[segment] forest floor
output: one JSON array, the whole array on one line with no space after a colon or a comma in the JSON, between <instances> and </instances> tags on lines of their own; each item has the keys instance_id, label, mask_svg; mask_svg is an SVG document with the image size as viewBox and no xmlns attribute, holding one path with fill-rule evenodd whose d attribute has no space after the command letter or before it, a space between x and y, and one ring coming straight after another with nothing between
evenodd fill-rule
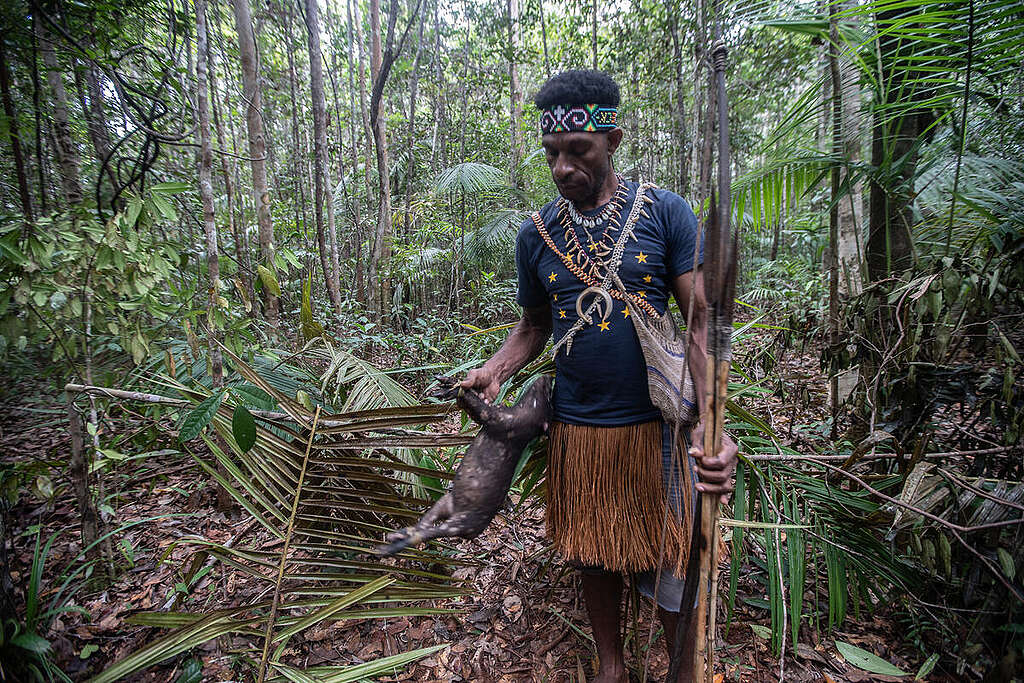
<instances>
[{"instance_id":1,"label":"forest floor","mask_svg":"<svg viewBox=\"0 0 1024 683\"><path fill-rule=\"evenodd\" d=\"M575 572L545 549L542 506L533 504L509 516L501 515L480 537L457 546L476 559L477 565L456 569L453 578L467 581L468 594L432 606L457 610L449 616L346 621L312 629L288 651L286 659L299 666L356 663L435 644L450 645L384 681L583 681L594 673L595 657ZM178 541L192 535L224 543L247 524L247 515L234 519L217 512L214 491L190 461L173 451L157 451L144 458L116 464L115 476L106 476L109 521L114 524L139 523L123 532L115 549L120 571L114 583L100 593L81 591L71 597L85 612L66 612L54 620L47 635L53 644L57 663L74 680L83 680L155 638L161 630L127 623L135 612L169 609L176 592L184 601L174 608L195 611L245 604L262 591L238 572L216 570L187 587L180 580L194 550ZM19 464L24 485L37 489L36 495L24 495L11 511L12 577L19 592L25 587L38 531L43 541L59 533L47 557L41 590L44 602L56 593L61 572L80 553L76 507L65 465L70 447L64 411L35 391L7 389L0 445L6 462ZM868 674L848 664L833 645L839 639L871 651L908 671L916 671L924 657L904 640L905 633L891 607L879 604L873 613L850 615L839 630L827 633L804 627L796 653L788 646L783 659L773 655L760 627L768 626L768 612L756 604L765 598L765 587L741 571L736 612L727 630L719 617L718 681L777 681L783 667L786 680L831 682L903 679ZM765 395L754 408L797 450L803 433L822 421L826 392L816 349L789 353L773 371L789 389L789 396ZM189 658L201 659L205 680L237 679L237 662L259 644L249 637L213 640L198 651L164 662L132 680L159 681L176 680ZM642 680L644 654L651 635L651 606L641 599L640 614L627 616L627 659L636 681ZM668 666L659 627L653 630L654 641L646 681L664 681ZM51 485L56 494L46 503L37 493ZM956 680L933 673L928 680ZM723 576L727 576L728 552L723 557Z\"/></svg>"}]
</instances>

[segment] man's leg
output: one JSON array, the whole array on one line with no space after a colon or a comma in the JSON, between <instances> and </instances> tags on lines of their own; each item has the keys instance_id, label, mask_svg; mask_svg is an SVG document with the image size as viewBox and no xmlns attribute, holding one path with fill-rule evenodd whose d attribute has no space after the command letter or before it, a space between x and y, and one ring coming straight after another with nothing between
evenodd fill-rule
<instances>
[{"instance_id":1,"label":"man's leg","mask_svg":"<svg viewBox=\"0 0 1024 683\"><path fill-rule=\"evenodd\" d=\"M696 620L690 619L684 641L681 666L677 683L690 683L693 679L694 662L693 658L694 652L693 646L695 635ZM667 611L659 606L658 611L660 619L664 629L664 637L670 661L672 653L676 631L680 617L680 613Z\"/></svg>"},{"instance_id":2,"label":"man's leg","mask_svg":"<svg viewBox=\"0 0 1024 683\"><path fill-rule=\"evenodd\" d=\"M597 649L599 661L599 671L594 683L625 683L628 679L624 663L623 646L620 635L620 616L623 581L620 573L587 569L582 572L583 595Z\"/></svg>"}]
</instances>

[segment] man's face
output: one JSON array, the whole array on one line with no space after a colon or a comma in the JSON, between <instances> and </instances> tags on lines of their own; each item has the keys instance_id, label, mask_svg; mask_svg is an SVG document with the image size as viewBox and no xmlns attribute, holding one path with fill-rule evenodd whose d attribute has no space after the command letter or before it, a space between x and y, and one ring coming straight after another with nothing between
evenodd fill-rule
<instances>
[{"instance_id":1,"label":"man's face","mask_svg":"<svg viewBox=\"0 0 1024 683\"><path fill-rule=\"evenodd\" d=\"M621 138L621 129L616 129L607 133L577 132L550 133L543 136L542 142L546 155L546 159L559 193L565 198L575 202L585 202L595 199L611 169L610 157Z\"/></svg>"}]
</instances>

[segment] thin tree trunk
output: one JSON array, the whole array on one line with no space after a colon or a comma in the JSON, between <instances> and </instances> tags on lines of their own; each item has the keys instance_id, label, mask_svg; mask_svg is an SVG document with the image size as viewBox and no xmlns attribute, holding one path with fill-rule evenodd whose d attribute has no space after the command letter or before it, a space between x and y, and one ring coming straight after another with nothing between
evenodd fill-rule
<instances>
[{"instance_id":1,"label":"thin tree trunk","mask_svg":"<svg viewBox=\"0 0 1024 683\"><path fill-rule=\"evenodd\" d=\"M6 53L3 40L0 40L0 95L2 99L3 110L7 121L7 132L14 162L20 200L25 224L25 235L30 234L34 216L26 169L19 136L18 122L10 92L11 85L9 69L6 60Z\"/></svg>"},{"instance_id":2,"label":"thin tree trunk","mask_svg":"<svg viewBox=\"0 0 1024 683\"><path fill-rule=\"evenodd\" d=\"M915 221L912 203L914 190L912 180L915 174L919 152L917 146L919 135L935 119L931 110L913 104L929 99L935 86L927 84L921 77L923 72L909 70L910 60L916 59L907 43L890 31L878 39L879 80L885 86L873 117L872 166L882 171L875 178L885 177L884 185L875 180L871 181L869 231L865 252L869 276L875 282L910 267L913 261L913 242L911 227ZM899 7L876 12L876 23L885 28L904 24L914 12L913 8ZM882 108L898 98L900 110L897 115Z\"/></svg>"},{"instance_id":3,"label":"thin tree trunk","mask_svg":"<svg viewBox=\"0 0 1024 683\"><path fill-rule=\"evenodd\" d=\"M854 296L862 292L863 278L861 265L863 257L860 239L860 229L863 224L862 198L863 194L863 181L861 177L851 178L850 170L861 161L860 101L861 95L859 80L859 70L847 56L839 58L839 74L841 81L842 103L842 165L840 185L849 185L848 196L841 201L839 208L838 247L839 293Z\"/></svg>"},{"instance_id":4,"label":"thin tree trunk","mask_svg":"<svg viewBox=\"0 0 1024 683\"><path fill-rule=\"evenodd\" d=\"M195 0L196 30L196 98L200 146L198 166L199 189L202 207L206 257L208 295L206 304L207 312L207 324L208 354L213 392L224 387L223 361L220 345L221 336L219 322L220 294L219 245L215 213L212 176L213 156L211 133L208 72L211 61L207 25L206 0ZM230 492L222 485L217 486L217 506L219 511L229 511L233 506L233 499ZM215 434L214 438L223 451L226 447L220 436ZM223 472L223 465L218 464L218 469Z\"/></svg>"},{"instance_id":5,"label":"thin tree trunk","mask_svg":"<svg viewBox=\"0 0 1024 683\"><path fill-rule=\"evenodd\" d=\"M374 155L374 133L371 127L370 120L368 99L366 89L366 47L358 3L353 3L352 8L359 52L359 57L358 61L360 114L365 132L365 140L366 146L364 168L364 179L367 196L370 197L371 179L370 160ZM374 233L370 233L367 248L369 255L365 264L359 264L366 270L363 274L364 290L364 300L369 311L379 310L379 295L375 276L371 273L372 267L372 255L374 251ZM362 251L362 244L358 250Z\"/></svg>"},{"instance_id":6,"label":"thin tree trunk","mask_svg":"<svg viewBox=\"0 0 1024 683\"><path fill-rule=\"evenodd\" d=\"M44 25L44 21L38 21L36 25L40 49L44 64L52 102L52 116L54 132L55 152L61 173L62 187L65 200L70 205L79 205L84 197L80 179L79 160L70 125L66 92L63 82L62 71L57 61L53 40Z\"/></svg>"},{"instance_id":7,"label":"thin tree trunk","mask_svg":"<svg viewBox=\"0 0 1024 683\"><path fill-rule=\"evenodd\" d=\"M592 0L592 10L591 14L592 22L592 30L591 34L592 42L592 52L593 62L592 67L594 70L598 69L598 7L597 0Z\"/></svg>"},{"instance_id":8,"label":"thin tree trunk","mask_svg":"<svg viewBox=\"0 0 1024 683\"><path fill-rule=\"evenodd\" d=\"M113 166L109 164L107 159L111 145L108 126L102 104L102 96L98 71L94 63L90 61L74 71L79 98L90 139L100 169L100 179L105 174L110 183L112 196L117 188L117 181Z\"/></svg>"},{"instance_id":9,"label":"thin tree trunk","mask_svg":"<svg viewBox=\"0 0 1024 683\"><path fill-rule=\"evenodd\" d=\"M102 521L96 509L92 494L92 488L90 484L90 467L85 451L83 423L73 402L73 396L69 391L66 395L66 400L71 446L70 451L69 470L76 499L81 528L81 545L88 560L101 560L103 549L98 541L102 525ZM100 577L105 575L106 562L98 562Z\"/></svg>"},{"instance_id":10,"label":"thin tree trunk","mask_svg":"<svg viewBox=\"0 0 1024 683\"><path fill-rule=\"evenodd\" d=\"M391 195L386 123L382 113L382 92L384 84L382 43L379 0L370 0L371 52L371 74L373 89L370 111L371 125L376 152L379 190L377 223L369 261L370 309L373 316L378 319L384 314L388 295L386 278L382 278L380 274L390 251L388 244L391 231ZM397 0L392 0L388 22L388 49L390 50L397 10Z\"/></svg>"},{"instance_id":11,"label":"thin tree trunk","mask_svg":"<svg viewBox=\"0 0 1024 683\"><path fill-rule=\"evenodd\" d=\"M356 179L359 174L358 156L357 147L358 142L357 125L354 114L356 110L355 101L355 73L356 69L350 52L348 58L349 102L349 127L351 140L350 151L350 157L352 169L352 187L351 198L354 216L353 237L355 256L354 268L357 300L361 302L365 302L364 279L364 269L362 261L362 236L361 202L355 190ZM350 45L355 45L352 6L353 0L349 0L346 4L348 27L348 36ZM361 40L358 46L360 53L362 48Z\"/></svg>"},{"instance_id":12,"label":"thin tree trunk","mask_svg":"<svg viewBox=\"0 0 1024 683\"><path fill-rule=\"evenodd\" d=\"M675 122L676 141L677 181L676 193L684 196L689 190L689 142L687 138L686 96L686 79L684 75L680 30L678 16L673 12L671 29L676 82Z\"/></svg>"},{"instance_id":13,"label":"thin tree trunk","mask_svg":"<svg viewBox=\"0 0 1024 683\"><path fill-rule=\"evenodd\" d=\"M838 197L840 190L840 169L839 160L843 150L842 84L838 62L838 32L836 20L837 9L834 3L829 5L829 64L832 87L832 147L831 196L829 218L829 312L830 344L834 353L839 341L839 214ZM834 369L830 373L831 437L834 441L838 435L838 374Z\"/></svg>"},{"instance_id":14,"label":"thin tree trunk","mask_svg":"<svg viewBox=\"0 0 1024 683\"><path fill-rule=\"evenodd\" d=\"M314 137L314 213L320 257L329 297L337 313L341 313L340 285L336 233L332 198L329 189L329 166L326 127L326 103L324 91L322 56L320 50L319 10L317 0L305 0L305 17L310 66L310 87L312 102ZM325 244L324 219L325 202L327 214L327 227L330 234L330 245Z\"/></svg>"},{"instance_id":15,"label":"thin tree trunk","mask_svg":"<svg viewBox=\"0 0 1024 683\"><path fill-rule=\"evenodd\" d=\"M238 36L249 143L249 152L252 175L253 193L257 217L261 264L272 273L275 269L273 232L266 167L266 143L263 124L261 91L259 83L255 40L250 8L248 0L233 0L236 28ZM279 325L279 296L264 284L264 314L269 326L276 332Z\"/></svg>"},{"instance_id":16,"label":"thin tree trunk","mask_svg":"<svg viewBox=\"0 0 1024 683\"><path fill-rule=\"evenodd\" d=\"M235 162L233 157L226 153L227 145L218 105L217 66L213 50L208 41L206 58L207 60L211 110L219 153L221 173L223 177L226 197L229 228L235 245L239 279L247 310L252 314L256 304L250 263L247 246L247 236L240 231L237 218L234 180L235 172ZM215 4L211 4L215 17L219 17Z\"/></svg>"},{"instance_id":17,"label":"thin tree trunk","mask_svg":"<svg viewBox=\"0 0 1024 683\"><path fill-rule=\"evenodd\" d=\"M421 13L419 20L417 42L411 77L407 143L408 160L406 174L405 202L403 227L406 235L410 235L412 231L411 218L411 201L416 169L415 142L415 125L420 62L422 49L422 41L425 18L425 14Z\"/></svg>"},{"instance_id":18,"label":"thin tree trunk","mask_svg":"<svg viewBox=\"0 0 1024 683\"><path fill-rule=\"evenodd\" d=\"M438 172L438 163L444 164L444 147L445 143L444 130L441 130L440 122L446 120L447 114L445 95L447 84L442 66L444 46L440 39L441 33L441 27L439 13L439 2L434 2L434 47L433 62L437 87L437 92L434 102L434 122L432 136L430 173L432 177L436 177Z\"/></svg>"},{"instance_id":19,"label":"thin tree trunk","mask_svg":"<svg viewBox=\"0 0 1024 683\"><path fill-rule=\"evenodd\" d=\"M215 216L212 177L213 156L211 134L207 51L208 43L206 16L206 0L195 0L197 54L196 65L196 95L200 148L198 171L198 184L202 207L208 283L207 316L208 351L214 390L223 387L223 363L219 343L219 331L217 311L220 307L219 244Z\"/></svg>"},{"instance_id":20,"label":"thin tree trunk","mask_svg":"<svg viewBox=\"0 0 1024 683\"><path fill-rule=\"evenodd\" d=\"M33 12L32 21L33 22L31 72L33 88L33 107L36 169L39 188L38 197L42 216L48 214L47 188L44 175L45 171L43 148L43 141L41 107L41 98L42 88L39 76L38 64L39 60L39 42L37 37L38 33L37 27L39 20L37 13Z\"/></svg>"},{"instance_id":21,"label":"thin tree trunk","mask_svg":"<svg viewBox=\"0 0 1024 683\"><path fill-rule=\"evenodd\" d=\"M539 8L541 31L542 43L544 55L544 65L546 78L551 78L551 70L548 47L544 8L544 0L539 0Z\"/></svg>"},{"instance_id":22,"label":"thin tree trunk","mask_svg":"<svg viewBox=\"0 0 1024 683\"><path fill-rule=\"evenodd\" d=\"M287 52L290 98L293 106L289 107L291 121L292 149L292 164L290 165L293 196L300 198L298 202L293 201L296 228L301 224L303 235L307 232L303 175L305 166L305 159L300 142L298 118L297 79L294 57L292 23L294 3L286 2L288 9L286 13Z\"/></svg>"},{"instance_id":23,"label":"thin tree trunk","mask_svg":"<svg viewBox=\"0 0 1024 683\"><path fill-rule=\"evenodd\" d=\"M459 163L464 163L466 159L466 145L467 111L469 97L468 88L469 88L468 79L462 78L459 79L460 87L460 99L461 105L460 109L459 130ZM470 25L468 16L465 16L466 28L463 43L462 63L467 69L469 66ZM464 2L463 6L464 10L468 3Z\"/></svg>"},{"instance_id":24,"label":"thin tree trunk","mask_svg":"<svg viewBox=\"0 0 1024 683\"><path fill-rule=\"evenodd\" d=\"M511 185L518 188L520 184L519 169L523 155L522 143L519 124L522 117L522 93L519 81L517 62L518 52L520 48L520 19L519 0L507 0L509 27L509 62L510 106L510 141L512 157L512 166L510 172Z\"/></svg>"}]
</instances>

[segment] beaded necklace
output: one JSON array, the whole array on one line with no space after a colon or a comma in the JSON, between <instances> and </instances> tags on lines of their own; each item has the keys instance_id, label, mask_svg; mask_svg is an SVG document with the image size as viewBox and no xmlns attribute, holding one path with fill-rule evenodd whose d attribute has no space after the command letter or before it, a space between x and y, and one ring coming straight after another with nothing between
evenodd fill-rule
<instances>
[{"instance_id":1,"label":"beaded necklace","mask_svg":"<svg viewBox=\"0 0 1024 683\"><path fill-rule=\"evenodd\" d=\"M621 212L628 196L628 190L622 176L618 176L618 186L612 198L598 216L584 216L578 212L572 202L561 196L558 201L559 221L563 229L566 254L579 266L594 278L602 278L606 271L605 259L613 252L615 242L611 234L620 229ZM582 244L575 227L581 227L587 237L586 248ZM603 225L603 229L599 238L595 239L591 230Z\"/></svg>"},{"instance_id":2,"label":"beaded necklace","mask_svg":"<svg viewBox=\"0 0 1024 683\"><path fill-rule=\"evenodd\" d=\"M636 240L633 229L640 216L646 214L644 206L654 202L645 195L646 191L655 186L644 183L639 186L630 211L624 223L622 231L612 250L605 274L599 278L593 277L568 255L560 252L545 227L539 212L534 212L531 216L536 228L547 246L562 260L568 270L589 286L579 296L577 300L578 319L560 340L552 348L552 356L556 356L560 348L564 346L567 355L571 350L573 336L586 324L594 324L591 314L597 310L604 296L606 304L602 316L606 321L611 309L611 298L627 302L631 306L635 305L650 315L658 316L656 309L643 298L624 289L618 277L618 273L626 243L629 238ZM583 311L584 299L589 294L599 294ZM620 290L610 286L614 281L619 284Z\"/></svg>"}]
</instances>

